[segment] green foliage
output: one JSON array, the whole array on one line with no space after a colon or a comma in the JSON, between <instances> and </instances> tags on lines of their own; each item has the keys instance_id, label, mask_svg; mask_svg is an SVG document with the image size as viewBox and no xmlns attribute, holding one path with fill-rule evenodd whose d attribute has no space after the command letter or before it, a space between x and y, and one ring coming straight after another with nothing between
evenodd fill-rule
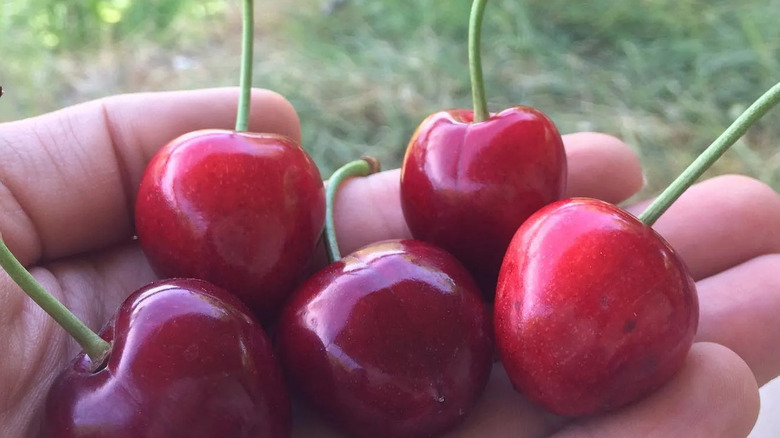
<instances>
[{"instance_id":1,"label":"green foliage","mask_svg":"<svg viewBox=\"0 0 780 438\"><path fill-rule=\"evenodd\" d=\"M563 132L596 130L614 134L636 147L647 169L648 193L666 185L754 99L780 79L780 26L775 22L780 0L747 0L741 3L722 0L493 0L487 6L483 31L483 59L488 100L492 111L514 104L534 105L549 114ZM309 150L326 175L342 164L364 154L376 155L386 168L398 166L410 135L426 115L443 108L471 106L466 46L470 0L420 0L415 2L348 0L328 15L320 11L324 0L257 1L258 34L256 46L255 85L276 90L291 100L301 116L305 149ZM35 114L78 101L119 92L238 84L240 7L234 1L132 0L0 0L0 80L9 92L0 106L0 119ZM775 150L780 132L780 110L774 111L710 172L743 171L780 187L780 155ZM19 90L30 90L28 98L21 98Z\"/></svg>"},{"instance_id":2,"label":"green foliage","mask_svg":"<svg viewBox=\"0 0 780 438\"><path fill-rule=\"evenodd\" d=\"M0 12L0 20L7 25L2 27L7 31L2 33L3 39L12 38L11 31L18 37L18 32L22 32L22 37L28 42L41 47L63 51L86 50L117 41L163 34L168 31L174 21L183 17L202 18L211 11L219 10L225 7L225 2L218 0L205 0L194 3L181 0L146 0L142 1L122 0L90 0L68 1L42 0L4 0Z\"/></svg>"},{"instance_id":3,"label":"green foliage","mask_svg":"<svg viewBox=\"0 0 780 438\"><path fill-rule=\"evenodd\" d=\"M114 89L105 85L124 80L126 75L121 72L95 72L105 64L117 67L131 61L133 56L149 47L181 47L181 40L197 40L200 29L189 25L193 22L203 22L225 11L229 3L223 0L201 0L194 3L181 0L85 0L71 1L49 0L0 0L0 79L9 93L4 104L0 106L0 120L38 113L90 98L99 97L97 93L79 96L80 88L104 88L101 95L130 90ZM77 86L75 81L81 81L91 87ZM94 81L89 75L99 76L101 81Z\"/></svg>"},{"instance_id":4,"label":"green foliage","mask_svg":"<svg viewBox=\"0 0 780 438\"><path fill-rule=\"evenodd\" d=\"M612 133L635 145L648 167L649 192L665 186L697 153L709 144L749 103L780 79L780 31L771 12L780 10L778 0L752 0L741 3L697 0L589 1L548 0L504 1L489 2L483 32L483 51L488 99L493 110L518 103L537 106L552 116L563 132L591 129ZM470 106L470 99L465 49L469 0L410 2L355 1L326 20L311 13L298 15L292 36L307 58L332 67L338 74L320 76L308 93L289 92L302 112L305 136L313 150L334 150L334 144L320 143L323 127L342 126L337 139L327 138L354 156L362 152L394 150L394 155L382 157L396 166L411 131L427 113L450 106ZM778 110L773 112L712 172L737 171L750 173L777 185L780 181L774 161L774 144L765 141L780 134ZM371 94L376 97L361 109L354 105L341 112L328 110L335 98ZM330 95L322 97L322 84Z\"/></svg>"}]
</instances>

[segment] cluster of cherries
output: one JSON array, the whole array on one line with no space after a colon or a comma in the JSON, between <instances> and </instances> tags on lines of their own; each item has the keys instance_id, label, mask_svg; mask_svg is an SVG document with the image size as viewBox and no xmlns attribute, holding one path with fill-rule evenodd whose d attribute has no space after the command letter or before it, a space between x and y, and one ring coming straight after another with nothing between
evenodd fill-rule
<instances>
[{"instance_id":1,"label":"cluster of cherries","mask_svg":"<svg viewBox=\"0 0 780 438\"><path fill-rule=\"evenodd\" d=\"M698 302L694 282L676 253L650 226L666 207L653 205L638 219L615 206L590 198L563 199L567 172L562 136L544 114L529 107L514 107L494 115L487 112L478 58L480 24L485 0L474 1L469 44L475 108L431 114L419 127L406 150L400 182L401 205L414 239L375 242L341 259L333 225L333 202L341 180L377 171L372 160L357 160L336 171L324 189L319 170L301 146L282 136L246 132L251 56L244 56L241 100L236 131L195 131L166 144L149 163L136 199L135 222L140 245L161 280L132 293L98 335L83 327L72 330L84 349L55 380L48 395L42 429L44 437L288 437L291 432L290 390L348 435L359 437L431 437L453 429L466 417L486 386L497 351L513 385L530 399L560 416L596 415L636 401L670 380L691 347L698 322ZM321 238L325 240L332 263L307 279L304 273ZM245 0L244 54L251 52L252 0ZM686 173L687 182L672 184L677 197L704 169Z\"/></svg>"}]
</instances>

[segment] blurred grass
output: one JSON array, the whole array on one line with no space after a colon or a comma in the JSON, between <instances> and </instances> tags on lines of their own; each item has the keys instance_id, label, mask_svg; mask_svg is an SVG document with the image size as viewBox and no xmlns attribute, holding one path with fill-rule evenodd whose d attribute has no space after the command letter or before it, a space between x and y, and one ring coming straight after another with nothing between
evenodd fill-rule
<instances>
[{"instance_id":1,"label":"blurred grass","mask_svg":"<svg viewBox=\"0 0 780 438\"><path fill-rule=\"evenodd\" d=\"M534 105L548 114L564 133L592 129L617 135L637 149L645 166L648 184L644 194L653 193L664 187L751 102L780 79L780 28L777 24L780 0L748 0L741 2L690 0L591 0L585 3L560 0L494 0L488 4L483 31L483 58L489 102L493 111L514 104ZM256 1L257 23L255 85L274 89L289 98L301 116L305 146L327 176L339 165L365 153L377 156L388 169L399 165L410 134L427 114L444 108L471 105L466 49L467 23L471 0L401 2L346 0L327 14L321 7L330 0ZM0 104L0 121L21 118L113 93L232 85L237 83L241 5L224 0L184 1L83 0L79 2L0 0L0 80L8 93ZM780 141L780 111L775 109L707 174L739 172L755 176L780 189Z\"/></svg>"}]
</instances>

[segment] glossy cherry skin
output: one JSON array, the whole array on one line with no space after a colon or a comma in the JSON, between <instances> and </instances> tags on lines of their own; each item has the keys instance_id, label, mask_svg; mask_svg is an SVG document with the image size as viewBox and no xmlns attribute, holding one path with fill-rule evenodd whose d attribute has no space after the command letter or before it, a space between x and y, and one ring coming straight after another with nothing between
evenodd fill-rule
<instances>
[{"instance_id":1,"label":"glossy cherry skin","mask_svg":"<svg viewBox=\"0 0 780 438\"><path fill-rule=\"evenodd\" d=\"M315 164L304 150L287 138L275 135L206 130L188 134L174 140L159 150L148 165L137 196L135 215L136 230L143 249L156 273L163 278L188 277L204 279L237 295L264 321L272 319L288 296L297 285L318 241L324 225L324 190L320 174Z\"/></svg>"},{"instance_id":2,"label":"glossy cherry skin","mask_svg":"<svg viewBox=\"0 0 780 438\"><path fill-rule=\"evenodd\" d=\"M115 316L101 332L101 336L113 345L109 358L102 369L93 373L91 360L82 352L56 379L48 394L41 436L55 438L121 438L238 437L247 438L290 436L290 401L273 349L262 328L243 303L225 291L201 280L177 279L151 284L135 292L124 302Z\"/></svg>"},{"instance_id":3,"label":"glossy cherry skin","mask_svg":"<svg viewBox=\"0 0 780 438\"><path fill-rule=\"evenodd\" d=\"M277 346L282 367L301 396L341 430L355 437L423 437L434 436L454 427L464 418L485 387L492 365L492 328L479 292L471 276L453 256L434 246L413 240L379 242L365 247L318 272L298 289L282 313L277 330Z\"/></svg>"},{"instance_id":4,"label":"glossy cherry skin","mask_svg":"<svg viewBox=\"0 0 780 438\"><path fill-rule=\"evenodd\" d=\"M696 287L685 265L668 243L650 227L616 206L592 199L574 198L552 204L539 211L524 223L513 238L502 266L496 295L494 321L497 346L509 378L519 391L556 414L567 416L580 416L603 413L642 398L668 381L681 366L692 344L698 323L699 310Z\"/></svg>"},{"instance_id":5,"label":"glossy cherry skin","mask_svg":"<svg viewBox=\"0 0 780 438\"><path fill-rule=\"evenodd\" d=\"M473 111L463 109L434 113L421 123L410 142L403 160L400 191L404 216L414 237L440 246L457 257L472 273L488 299L492 300L499 270L506 249L517 228L535 211L563 196L566 185L567 165L562 139L553 122L540 111L528 107L512 107L492 116L486 121L473 123Z\"/></svg>"}]
</instances>

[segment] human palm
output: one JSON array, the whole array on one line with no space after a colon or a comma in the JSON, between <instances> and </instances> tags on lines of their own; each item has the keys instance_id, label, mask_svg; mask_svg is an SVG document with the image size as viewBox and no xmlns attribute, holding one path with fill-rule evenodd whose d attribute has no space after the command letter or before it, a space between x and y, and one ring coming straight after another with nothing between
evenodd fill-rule
<instances>
[{"instance_id":1,"label":"human palm","mask_svg":"<svg viewBox=\"0 0 780 438\"><path fill-rule=\"evenodd\" d=\"M704 436L709 437L745 436L754 424L758 410L758 387L780 374L780 350L773 345L780 336L780 281L773 274L780 266L780 197L770 188L750 178L732 175L711 179L692 187L654 226L678 250L697 282L702 312L696 341L681 371L669 383L648 398L610 414L578 420L562 419L534 406L513 389L497 363L487 389L467 421L450 435L456 437ZM91 327L97 331L132 291L156 278L133 237L132 211L136 190L147 161L159 147L182 133L203 128L231 128L238 91L221 89L186 92L125 95L91 102L36 118L0 125L0 234L13 252L45 287ZM0 275L0 437L35 437L44 397L55 375L73 358L80 348L5 275ZM565 136L569 168L569 196L591 196L615 203L624 202L642 186L642 174L636 155L620 141L601 134L583 133ZM340 245L344 253L376 240L408 236L398 197L399 171L390 171L347 182L341 190L335 213ZM278 133L300 140L298 118L289 103L271 92L254 91L252 131ZM295 403L294 437L340 437L313 413ZM625 208L638 214L645 204L632 204Z\"/></svg>"}]
</instances>

